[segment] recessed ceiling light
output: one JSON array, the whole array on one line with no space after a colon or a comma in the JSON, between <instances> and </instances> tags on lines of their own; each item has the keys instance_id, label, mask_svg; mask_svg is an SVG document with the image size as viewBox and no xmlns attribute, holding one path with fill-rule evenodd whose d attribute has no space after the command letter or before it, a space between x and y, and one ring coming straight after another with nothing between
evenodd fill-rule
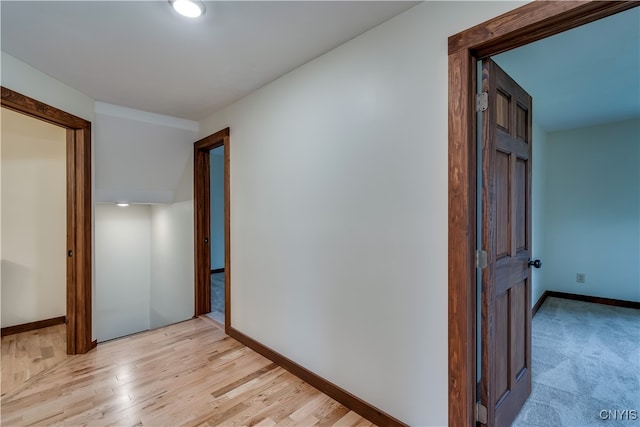
<instances>
[{"instance_id":1,"label":"recessed ceiling light","mask_svg":"<svg viewBox=\"0 0 640 427\"><path fill-rule=\"evenodd\" d=\"M194 18L201 16L205 13L205 7L202 1L196 0L169 0L170 3L176 11L182 15L187 17Z\"/></svg>"},{"instance_id":2,"label":"recessed ceiling light","mask_svg":"<svg viewBox=\"0 0 640 427\"><path fill-rule=\"evenodd\" d=\"M129 205L129 203L127 202L119 202L118 201L117 206L122 207L128 207Z\"/></svg>"}]
</instances>

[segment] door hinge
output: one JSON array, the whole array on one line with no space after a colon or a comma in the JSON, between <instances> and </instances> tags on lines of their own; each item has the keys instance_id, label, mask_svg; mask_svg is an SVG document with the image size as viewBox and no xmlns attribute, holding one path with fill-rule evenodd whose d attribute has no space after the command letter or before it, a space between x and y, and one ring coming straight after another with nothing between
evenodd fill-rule
<instances>
[{"instance_id":1,"label":"door hinge","mask_svg":"<svg viewBox=\"0 0 640 427\"><path fill-rule=\"evenodd\" d=\"M476 268L485 269L488 265L487 256L487 252L483 250L476 250L475 260L476 262Z\"/></svg>"},{"instance_id":2,"label":"door hinge","mask_svg":"<svg viewBox=\"0 0 640 427\"><path fill-rule=\"evenodd\" d=\"M482 424L487 424L488 420L487 412L487 408L479 402L476 403L475 412L475 418L476 422L478 422Z\"/></svg>"},{"instance_id":3,"label":"door hinge","mask_svg":"<svg viewBox=\"0 0 640 427\"><path fill-rule=\"evenodd\" d=\"M476 112L483 112L487 110L488 108L488 93L486 92L481 92L483 93L476 94Z\"/></svg>"}]
</instances>

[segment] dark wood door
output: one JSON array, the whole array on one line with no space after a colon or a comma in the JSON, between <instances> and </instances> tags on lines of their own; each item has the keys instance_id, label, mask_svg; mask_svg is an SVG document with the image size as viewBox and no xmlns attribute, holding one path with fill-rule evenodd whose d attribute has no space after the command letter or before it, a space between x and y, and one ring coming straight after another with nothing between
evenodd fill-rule
<instances>
[{"instance_id":1,"label":"dark wood door","mask_svg":"<svg viewBox=\"0 0 640 427\"><path fill-rule=\"evenodd\" d=\"M482 245L487 254L487 265L482 274L482 369L481 402L487 409L487 418L489 426L509 426L530 394L531 388L531 275L529 267L531 236L531 205L532 99L522 88L491 60L483 60L482 87L488 94L488 109L483 113L482 134L483 173L482 206Z\"/></svg>"}]
</instances>

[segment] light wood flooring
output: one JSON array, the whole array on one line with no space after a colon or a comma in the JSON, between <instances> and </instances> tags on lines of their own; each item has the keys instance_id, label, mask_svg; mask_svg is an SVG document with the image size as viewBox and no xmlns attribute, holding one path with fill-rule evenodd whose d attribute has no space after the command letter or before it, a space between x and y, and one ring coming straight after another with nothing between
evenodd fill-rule
<instances>
[{"instance_id":1,"label":"light wood flooring","mask_svg":"<svg viewBox=\"0 0 640 427\"><path fill-rule=\"evenodd\" d=\"M2 426L43 425L72 426L81 425L174 426L183 425L204 426L225 425L286 426L301 425L372 426L370 422L240 343L230 338L208 318L203 317L101 344L88 354L62 358L54 368L45 368L20 385L13 385L13 390L5 392L5 365L13 363L5 358L5 337L2 338L2 372L1 422ZM28 353L29 344L15 343L15 348L25 348L16 354ZM34 359L41 357L33 350Z\"/></svg>"},{"instance_id":2,"label":"light wood flooring","mask_svg":"<svg viewBox=\"0 0 640 427\"><path fill-rule=\"evenodd\" d=\"M72 356L66 356L66 326L63 324L26 332L6 336L1 339L1 394L4 395L16 389L33 377L56 366Z\"/></svg>"}]
</instances>

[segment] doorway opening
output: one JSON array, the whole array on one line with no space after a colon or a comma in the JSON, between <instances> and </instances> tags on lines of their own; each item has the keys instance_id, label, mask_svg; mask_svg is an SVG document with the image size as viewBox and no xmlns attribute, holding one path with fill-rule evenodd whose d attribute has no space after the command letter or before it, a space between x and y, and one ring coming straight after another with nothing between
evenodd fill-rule
<instances>
[{"instance_id":1,"label":"doorway opening","mask_svg":"<svg viewBox=\"0 0 640 427\"><path fill-rule=\"evenodd\" d=\"M229 141L229 127L194 143L194 180L195 252L195 316L210 314L213 319L224 324L225 332L229 334L231 317L230 296L230 224Z\"/></svg>"},{"instance_id":2,"label":"doorway opening","mask_svg":"<svg viewBox=\"0 0 640 427\"><path fill-rule=\"evenodd\" d=\"M532 391L513 422L513 426L528 426L546 420L555 425L591 425L601 407L607 407L606 398L596 393L593 400L580 399L599 387L597 380L602 375L582 358L593 353L606 354L612 350L606 339L599 339L609 318L625 317L624 310L603 318L603 311L566 300L541 297L557 291L634 301L639 299L637 262L620 262L620 258L638 259L638 226L623 219L638 217L638 149L639 121L640 113L638 77L640 8L634 8L490 58L534 96L532 190L532 260L542 258L542 269L531 268L531 303L542 309L539 317L532 320L530 337ZM547 337L559 338L563 353L562 360L571 365L571 370L554 364L554 368L548 368ZM620 399L638 394L638 390L619 381L607 383L608 392ZM578 319L584 325L583 311L594 320L586 330L590 338L574 343L567 337L580 336L580 330L571 323ZM569 330L564 332L545 320L552 309L555 317L565 313ZM591 278L588 285L577 283L576 272L584 272ZM608 372L621 372L625 368L613 361L607 364ZM543 64L538 61L542 54L554 60ZM620 334L633 333L628 324L625 331L620 324ZM591 242L597 242L598 251L591 255ZM550 389L554 389L554 397L544 392Z\"/></svg>"},{"instance_id":3,"label":"doorway opening","mask_svg":"<svg viewBox=\"0 0 640 427\"><path fill-rule=\"evenodd\" d=\"M494 425L495 420L487 420L483 407L477 406L476 375L476 238L477 234L476 219L477 174L476 159L475 87L477 83L476 68L480 59L501 53L637 6L634 2L600 2L593 1L580 3L546 2L533 2L455 35L449 38L449 111L448 115L449 145L449 367L449 426L473 425L478 421L484 424Z\"/></svg>"},{"instance_id":4,"label":"doorway opening","mask_svg":"<svg viewBox=\"0 0 640 427\"><path fill-rule=\"evenodd\" d=\"M224 146L219 146L209 151L210 163L210 244L211 266L211 310L209 316L220 323L225 324L225 273L224 262L225 258L224 217Z\"/></svg>"},{"instance_id":5,"label":"doorway opening","mask_svg":"<svg viewBox=\"0 0 640 427\"><path fill-rule=\"evenodd\" d=\"M2 191L2 335L34 329L65 321L66 303L66 131L62 128L2 107L1 131Z\"/></svg>"},{"instance_id":6,"label":"doorway opening","mask_svg":"<svg viewBox=\"0 0 640 427\"><path fill-rule=\"evenodd\" d=\"M85 120L4 87L1 87L1 106L66 129L66 246L66 354L84 354L96 346L96 341L92 341L92 204L91 177L91 123Z\"/></svg>"}]
</instances>

